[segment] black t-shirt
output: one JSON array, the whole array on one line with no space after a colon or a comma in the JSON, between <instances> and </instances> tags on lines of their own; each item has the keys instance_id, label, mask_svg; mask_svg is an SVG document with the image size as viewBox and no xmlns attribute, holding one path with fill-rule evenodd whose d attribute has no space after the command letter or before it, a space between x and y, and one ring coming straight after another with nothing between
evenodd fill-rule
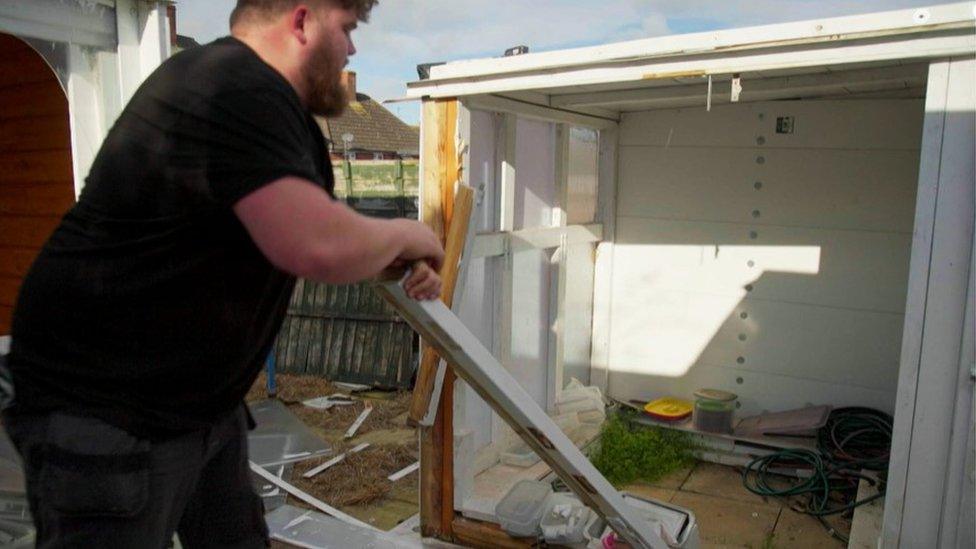
<instances>
[{"instance_id":1,"label":"black t-shirt","mask_svg":"<svg viewBox=\"0 0 976 549\"><path fill-rule=\"evenodd\" d=\"M149 77L133 97L103 143L79 199L44 246L23 283L14 314L9 363L14 376L17 413L56 409L89 413L138 434L156 437L206 426L239 404L262 367L283 319L295 278L274 268L259 251L231 207L249 193L284 176L301 176L332 192L333 179L321 131L289 83L242 42L230 37L174 55Z\"/></svg>"}]
</instances>

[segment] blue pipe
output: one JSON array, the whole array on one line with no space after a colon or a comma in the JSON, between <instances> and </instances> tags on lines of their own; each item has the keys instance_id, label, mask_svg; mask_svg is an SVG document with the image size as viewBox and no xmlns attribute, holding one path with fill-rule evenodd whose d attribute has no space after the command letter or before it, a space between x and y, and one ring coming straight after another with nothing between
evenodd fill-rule
<instances>
[{"instance_id":1,"label":"blue pipe","mask_svg":"<svg viewBox=\"0 0 976 549\"><path fill-rule=\"evenodd\" d=\"M275 377L275 366L276 360L273 350L268 356L266 360L267 381L266 385L268 398L275 398L277 389Z\"/></svg>"}]
</instances>

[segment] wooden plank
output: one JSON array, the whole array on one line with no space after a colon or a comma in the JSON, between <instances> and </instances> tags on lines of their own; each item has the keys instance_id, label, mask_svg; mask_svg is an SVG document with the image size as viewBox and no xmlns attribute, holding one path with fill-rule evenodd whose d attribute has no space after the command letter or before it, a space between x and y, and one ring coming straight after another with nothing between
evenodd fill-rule
<instances>
[{"instance_id":1,"label":"wooden plank","mask_svg":"<svg viewBox=\"0 0 976 549\"><path fill-rule=\"evenodd\" d=\"M68 117L63 113L50 115L0 120L0 152L13 152L55 150L62 151L70 156L70 131Z\"/></svg>"},{"instance_id":2,"label":"wooden plank","mask_svg":"<svg viewBox=\"0 0 976 549\"><path fill-rule=\"evenodd\" d=\"M663 549L667 546L658 533L636 510L625 503L622 497L510 374L444 304L438 301L416 301L407 297L398 280L380 283L377 288L401 313L414 328L456 367L456 372L489 403L492 407L553 470L582 501L611 523L615 531L634 547L642 548ZM697 536L694 517L688 513L688 526L678 543L687 543L686 536Z\"/></svg>"},{"instance_id":3,"label":"wooden plank","mask_svg":"<svg viewBox=\"0 0 976 549\"><path fill-rule=\"evenodd\" d=\"M61 181L51 181L29 182L17 184L4 182L0 183L0 215L53 216L60 217L75 204L73 185L69 176Z\"/></svg>"},{"instance_id":4,"label":"wooden plank","mask_svg":"<svg viewBox=\"0 0 976 549\"><path fill-rule=\"evenodd\" d=\"M0 33L0 49L9 55L13 53L27 50L31 50L30 46L22 40L10 34Z\"/></svg>"},{"instance_id":5,"label":"wooden plank","mask_svg":"<svg viewBox=\"0 0 976 549\"><path fill-rule=\"evenodd\" d=\"M52 182L63 182L72 181L71 155L66 151L36 151L32 152L22 152L0 153L0 173L4 174L3 179L4 183L29 183L45 181Z\"/></svg>"},{"instance_id":6,"label":"wooden plank","mask_svg":"<svg viewBox=\"0 0 976 549\"><path fill-rule=\"evenodd\" d=\"M0 306L14 307L18 293L21 283L21 279L12 277L0 276Z\"/></svg>"},{"instance_id":7,"label":"wooden plank","mask_svg":"<svg viewBox=\"0 0 976 549\"><path fill-rule=\"evenodd\" d=\"M533 538L514 538L502 530L498 525L460 517L455 517L452 525L455 541L467 547L482 549L523 549L537 546L537 541Z\"/></svg>"},{"instance_id":8,"label":"wooden plank","mask_svg":"<svg viewBox=\"0 0 976 549\"><path fill-rule=\"evenodd\" d=\"M455 141L457 106L456 100L424 101L422 106L421 181L420 213L422 221L443 239L450 224L455 184L458 180L458 154ZM432 427L420 427L420 505L421 531L424 536L450 538L454 514L453 499L453 388L452 375L447 373L441 396L441 409Z\"/></svg>"},{"instance_id":9,"label":"wooden plank","mask_svg":"<svg viewBox=\"0 0 976 549\"><path fill-rule=\"evenodd\" d=\"M46 81L0 88L0 105L11 105L15 107L0 109L0 119L5 119L52 115L58 115L63 116L67 109L67 99L62 89L57 85L56 81Z\"/></svg>"},{"instance_id":10,"label":"wooden plank","mask_svg":"<svg viewBox=\"0 0 976 549\"><path fill-rule=\"evenodd\" d=\"M0 51L4 51L4 56L0 60L0 81L4 87L37 83L42 82L50 82L59 87L55 74L41 57L32 49L24 44L25 49L9 52L4 46L0 46Z\"/></svg>"},{"instance_id":11,"label":"wooden plank","mask_svg":"<svg viewBox=\"0 0 976 549\"><path fill-rule=\"evenodd\" d=\"M0 216L0 236L4 245L12 247L31 248L40 248L51 234L58 224L59 219L55 217L2 216Z\"/></svg>"},{"instance_id":12,"label":"wooden plank","mask_svg":"<svg viewBox=\"0 0 976 549\"><path fill-rule=\"evenodd\" d=\"M0 272L0 276L21 278L25 276L37 255L38 250L34 248L13 248L9 247L4 243L0 241Z\"/></svg>"},{"instance_id":13,"label":"wooden plank","mask_svg":"<svg viewBox=\"0 0 976 549\"><path fill-rule=\"evenodd\" d=\"M443 160L443 151L441 141L446 140L446 136L441 135L444 125L441 119L446 116L446 101L424 101L422 105L422 144L421 174L422 180L420 195L420 208L423 221L428 224L435 233L441 235L445 234L443 197L441 191L441 181L442 169L440 164Z\"/></svg>"},{"instance_id":14,"label":"wooden plank","mask_svg":"<svg viewBox=\"0 0 976 549\"><path fill-rule=\"evenodd\" d=\"M0 306L0 335L10 335L11 331L11 324L13 311L13 307Z\"/></svg>"},{"instance_id":15,"label":"wooden plank","mask_svg":"<svg viewBox=\"0 0 976 549\"><path fill-rule=\"evenodd\" d=\"M915 197L915 179L918 169L918 151L819 149L790 149L666 148L642 147L622 147L620 155L619 215L682 220L717 221L802 227L880 231L910 233Z\"/></svg>"},{"instance_id":16,"label":"wooden plank","mask_svg":"<svg viewBox=\"0 0 976 549\"><path fill-rule=\"evenodd\" d=\"M454 201L454 218L449 225L445 249L445 258L440 274L442 280L441 299L448 307L452 307L460 261L467 259L461 257L471 220L474 192L469 186L459 186ZM414 424L419 424L427 414L435 387L439 358L435 350L429 347L425 347L418 372L412 399L408 411L408 420Z\"/></svg>"}]
</instances>

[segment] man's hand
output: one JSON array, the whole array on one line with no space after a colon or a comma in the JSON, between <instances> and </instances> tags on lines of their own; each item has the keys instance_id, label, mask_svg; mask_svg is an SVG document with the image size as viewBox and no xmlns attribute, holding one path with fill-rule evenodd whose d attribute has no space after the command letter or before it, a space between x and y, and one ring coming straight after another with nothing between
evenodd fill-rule
<instances>
[{"instance_id":1,"label":"man's hand","mask_svg":"<svg viewBox=\"0 0 976 549\"><path fill-rule=\"evenodd\" d=\"M433 300L440 298L441 286L441 280L439 275L430 265L427 261L421 260L413 262L409 276L403 285L405 291L410 298L417 300Z\"/></svg>"},{"instance_id":2,"label":"man's hand","mask_svg":"<svg viewBox=\"0 0 976 549\"><path fill-rule=\"evenodd\" d=\"M401 252L397 259L402 261L406 264L413 264L418 260L423 260L435 271L439 270L443 262L445 252L439 239L429 227L419 221L408 219L398 218L390 221L396 224L397 230L404 244Z\"/></svg>"}]
</instances>

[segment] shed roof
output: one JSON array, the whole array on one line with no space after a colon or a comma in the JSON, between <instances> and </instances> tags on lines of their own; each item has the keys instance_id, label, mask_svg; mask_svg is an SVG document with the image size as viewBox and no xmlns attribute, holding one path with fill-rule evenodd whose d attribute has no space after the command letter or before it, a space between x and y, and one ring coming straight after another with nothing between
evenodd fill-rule
<instances>
[{"instance_id":1,"label":"shed roof","mask_svg":"<svg viewBox=\"0 0 976 549\"><path fill-rule=\"evenodd\" d=\"M603 103L594 97L582 98L578 95L669 87L668 95L680 94L679 89L693 84L701 87L706 80L730 81L734 74L749 79L832 73L849 69L896 67L935 58L957 55L972 55L976 50L976 35L973 31L976 14L971 2L721 31L671 36L499 58L457 61L431 67L429 79L408 83L408 96L415 98L480 96L494 100L515 100L532 106L553 109L572 109L576 113L611 119L625 107ZM875 74L873 78L891 81L892 88L917 78L917 66L903 74ZM784 80L777 85L786 93L791 84ZM586 106L574 102L586 98Z\"/></svg>"}]
</instances>

